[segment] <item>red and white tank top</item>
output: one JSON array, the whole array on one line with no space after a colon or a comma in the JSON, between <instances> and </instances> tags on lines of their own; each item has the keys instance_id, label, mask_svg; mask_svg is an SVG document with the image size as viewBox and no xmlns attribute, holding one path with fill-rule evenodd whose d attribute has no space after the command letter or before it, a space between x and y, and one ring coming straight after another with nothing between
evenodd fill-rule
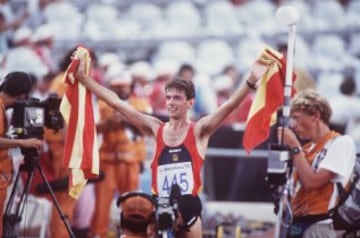
<instances>
[{"instance_id":1,"label":"red and white tank top","mask_svg":"<svg viewBox=\"0 0 360 238\"><path fill-rule=\"evenodd\" d=\"M163 132L164 124L159 127L156 138L156 147L154 157L151 164L152 176L152 193L162 197L168 197L170 194L171 185L177 183L180 186L182 195L188 194L197 195L201 188L202 184L200 175L203 163L203 159L200 155L196 147L196 144L194 130L194 123L191 123L184 141L178 146L171 146L166 145L163 139Z\"/></svg>"}]
</instances>

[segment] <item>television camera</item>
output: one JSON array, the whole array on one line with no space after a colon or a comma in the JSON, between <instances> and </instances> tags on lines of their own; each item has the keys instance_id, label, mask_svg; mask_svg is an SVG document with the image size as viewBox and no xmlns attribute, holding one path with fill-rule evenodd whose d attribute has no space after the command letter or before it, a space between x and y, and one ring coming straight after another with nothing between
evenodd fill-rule
<instances>
[{"instance_id":1,"label":"television camera","mask_svg":"<svg viewBox=\"0 0 360 238\"><path fill-rule=\"evenodd\" d=\"M179 202L181 195L181 190L178 184L174 184L171 186L170 197L158 197L157 202L157 208L155 214L155 220L157 233L157 237L161 238L164 237L174 237L174 230L177 217L177 213L179 210Z\"/></svg>"},{"instance_id":2,"label":"television camera","mask_svg":"<svg viewBox=\"0 0 360 238\"><path fill-rule=\"evenodd\" d=\"M13 115L11 120L11 124L14 129L14 136L21 139L34 138L43 139L44 127L54 130L56 132L64 127L64 121L62 116L59 110L61 99L55 94L51 94L48 98L42 101L35 98L31 98L23 100L17 100L13 106ZM31 156L36 156L36 150L34 149L21 148L25 158Z\"/></svg>"}]
</instances>

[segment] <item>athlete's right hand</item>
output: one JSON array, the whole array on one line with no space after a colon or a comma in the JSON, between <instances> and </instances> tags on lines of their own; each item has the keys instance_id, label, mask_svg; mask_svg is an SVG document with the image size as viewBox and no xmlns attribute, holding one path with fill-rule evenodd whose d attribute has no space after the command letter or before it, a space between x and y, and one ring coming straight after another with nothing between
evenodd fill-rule
<instances>
[{"instance_id":1,"label":"athlete's right hand","mask_svg":"<svg viewBox=\"0 0 360 238\"><path fill-rule=\"evenodd\" d=\"M83 83L86 79L85 66L85 56L82 54L77 50L76 50L73 55L72 59L74 60L78 60L79 62L78 67L77 65L77 70L75 74L76 78L81 82Z\"/></svg>"}]
</instances>

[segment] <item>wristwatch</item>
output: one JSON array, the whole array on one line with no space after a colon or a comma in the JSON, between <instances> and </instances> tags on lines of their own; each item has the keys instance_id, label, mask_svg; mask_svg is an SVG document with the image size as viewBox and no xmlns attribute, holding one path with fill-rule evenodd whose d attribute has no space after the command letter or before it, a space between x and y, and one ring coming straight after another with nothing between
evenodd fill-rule
<instances>
[{"instance_id":1,"label":"wristwatch","mask_svg":"<svg viewBox=\"0 0 360 238\"><path fill-rule=\"evenodd\" d=\"M299 147L294 147L291 149L291 153L294 155L300 154L299 153L303 150Z\"/></svg>"}]
</instances>

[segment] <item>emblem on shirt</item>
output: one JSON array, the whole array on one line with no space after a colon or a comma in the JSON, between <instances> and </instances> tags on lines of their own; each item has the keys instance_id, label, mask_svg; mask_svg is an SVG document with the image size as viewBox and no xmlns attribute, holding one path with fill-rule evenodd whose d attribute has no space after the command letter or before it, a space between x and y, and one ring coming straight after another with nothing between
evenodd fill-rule
<instances>
[{"instance_id":1,"label":"emblem on shirt","mask_svg":"<svg viewBox=\"0 0 360 238\"><path fill-rule=\"evenodd\" d=\"M172 155L172 160L173 162L177 162L179 159L179 155L176 153Z\"/></svg>"}]
</instances>

